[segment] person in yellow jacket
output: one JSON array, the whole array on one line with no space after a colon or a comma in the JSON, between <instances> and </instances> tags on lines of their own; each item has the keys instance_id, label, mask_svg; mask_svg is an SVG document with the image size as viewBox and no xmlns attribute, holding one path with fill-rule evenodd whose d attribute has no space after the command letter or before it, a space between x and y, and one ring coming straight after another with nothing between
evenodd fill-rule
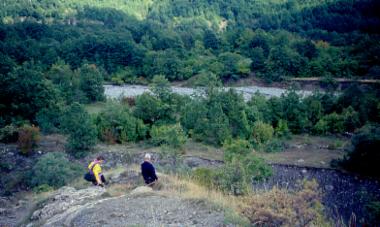
<instances>
[{"instance_id":1,"label":"person in yellow jacket","mask_svg":"<svg viewBox=\"0 0 380 227\"><path fill-rule=\"evenodd\" d=\"M102 164L104 160L103 156L98 156L97 158L88 165L89 172L85 175L85 179L92 182L95 185L101 186L103 187L106 182L104 175L102 173L101 164Z\"/></svg>"}]
</instances>

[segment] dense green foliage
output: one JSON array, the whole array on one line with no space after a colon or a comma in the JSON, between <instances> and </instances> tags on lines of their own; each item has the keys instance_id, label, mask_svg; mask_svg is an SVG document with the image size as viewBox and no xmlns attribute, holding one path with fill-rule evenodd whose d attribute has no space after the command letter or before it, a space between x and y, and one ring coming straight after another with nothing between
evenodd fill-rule
<instances>
[{"instance_id":1,"label":"dense green foliage","mask_svg":"<svg viewBox=\"0 0 380 227\"><path fill-rule=\"evenodd\" d=\"M36 162L31 171L29 179L29 182L32 187L43 185L48 185L54 187L61 187L65 185L82 174L83 170L81 166L75 163L68 160L64 153L52 152L44 155Z\"/></svg>"},{"instance_id":2,"label":"dense green foliage","mask_svg":"<svg viewBox=\"0 0 380 227\"><path fill-rule=\"evenodd\" d=\"M352 141L353 149L345 158L342 163L343 167L349 170L376 177L380 177L380 166L379 168L380 156L379 148L380 146L380 125L367 125L362 128L352 137Z\"/></svg>"},{"instance_id":3,"label":"dense green foliage","mask_svg":"<svg viewBox=\"0 0 380 227\"><path fill-rule=\"evenodd\" d=\"M72 152L75 157L80 157L85 155L96 143L96 129L94 124L88 113L86 111L83 106L78 103L74 103L67 107L62 118L62 127L63 131L68 135L67 147L68 151Z\"/></svg>"},{"instance_id":4,"label":"dense green foliage","mask_svg":"<svg viewBox=\"0 0 380 227\"><path fill-rule=\"evenodd\" d=\"M20 65L27 61L33 61L41 65L41 70L49 68L59 59L63 59L75 70L87 62L103 68L109 73L106 79L118 82L144 81L140 78L151 78L160 73L170 80L184 80L208 70L224 80L243 78L251 74L270 80L277 80L297 76L340 77L361 76L378 77L380 65L379 58L379 30L380 20L378 14L380 4L374 0L351 1L347 0L303 1L299 0L285 1L280 0L260 1L239 0L228 2L220 0L206 1L154 1L146 0L130 1L118 0L110 2L97 0L67 1L44 0L42 1L2 0L0 14L0 74L6 75L16 65Z\"/></svg>"},{"instance_id":5,"label":"dense green foliage","mask_svg":"<svg viewBox=\"0 0 380 227\"><path fill-rule=\"evenodd\" d=\"M146 138L147 129L141 119L137 119L131 114L130 110L127 106L116 103L111 103L96 116L95 123L97 127L98 134L98 138L103 141L110 143L117 143L134 142Z\"/></svg>"},{"instance_id":6,"label":"dense green foliage","mask_svg":"<svg viewBox=\"0 0 380 227\"><path fill-rule=\"evenodd\" d=\"M272 173L271 167L260 158L256 157L249 141L239 139L226 142L224 145L224 165L216 169L203 169L205 168L196 169L193 173L194 179L204 186L216 188L220 189L227 193L231 193L235 195L241 195L245 194L251 190L253 181L260 181L269 177Z\"/></svg>"},{"instance_id":7,"label":"dense green foliage","mask_svg":"<svg viewBox=\"0 0 380 227\"><path fill-rule=\"evenodd\" d=\"M58 132L61 127L60 116L65 108L73 102L85 103L104 100L102 84L103 80L113 81L117 83L154 81L153 95L147 94L137 97L132 115L149 125L175 124L179 120L185 131L195 139L220 145L227 139L233 138L252 139L255 121L260 121L273 127L276 135L287 134L287 128L294 133L312 132L321 134L351 131L369 121L379 120L377 94L366 93L355 87L338 99L331 95L314 95L304 100L293 91L280 98L267 99L257 96L245 105L241 97L232 91L224 93L210 88L206 98L184 102L183 99L172 94L165 78L171 81L193 78L190 82L196 85L218 85L222 81L234 80L250 76L261 77L270 81L299 76L338 77L377 77L379 72L379 31L380 19L376 13L380 4L374 0L352 2L347 0L311 1L288 0L253 1L241 0L231 2L216 0L211 2L163 1L143 1L126 2L121 0L106 2L98 0L70 1L18 1L3 0L0 12L0 80L1 84L0 127L25 119L38 124L43 132Z\"/></svg>"},{"instance_id":8,"label":"dense green foliage","mask_svg":"<svg viewBox=\"0 0 380 227\"><path fill-rule=\"evenodd\" d=\"M254 95L247 103L235 90L226 91L218 88L223 82L245 78L259 78L269 81L279 81L293 77L323 77L323 83L334 88L334 78L341 77L378 79L380 74L380 33L379 2L374 0L307 0L270 0L202 1L166 0L158 1L144 0L130 1L118 0L112 1L90 0L75 1L33 0L2 0L0 11L0 140L9 142L17 138L14 128L25 122L38 125L44 133L63 132L68 135L68 149L78 156L85 154L96 142L96 138L111 143L122 143L150 139L154 144L181 147L187 137L216 146L226 145L232 141L239 141L258 150L281 150L281 140L291 133L337 134L347 132L352 133L367 123L380 122L380 89L375 86L371 89L354 85L340 94L316 93L304 98L292 89L280 97L267 98L259 94ZM104 100L103 81L118 83L143 83L152 82L151 92L140 95L127 107L117 103L91 118L80 105ZM182 97L171 92L169 81L187 80L190 85L206 87L204 94L197 97ZM228 170L246 173L250 162L257 162L248 158L243 165L229 157Z\"/></svg>"},{"instance_id":9,"label":"dense green foliage","mask_svg":"<svg viewBox=\"0 0 380 227\"><path fill-rule=\"evenodd\" d=\"M152 143L157 146L161 145L165 145L173 148L178 149L182 147L186 141L187 138L180 124L176 124L174 125L153 126L150 132L151 140Z\"/></svg>"}]
</instances>

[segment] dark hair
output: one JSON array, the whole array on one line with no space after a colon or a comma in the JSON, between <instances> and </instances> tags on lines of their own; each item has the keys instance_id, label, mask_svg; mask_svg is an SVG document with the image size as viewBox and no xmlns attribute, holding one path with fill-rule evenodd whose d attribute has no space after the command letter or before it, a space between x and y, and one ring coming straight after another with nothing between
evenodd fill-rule
<instances>
[{"instance_id":1,"label":"dark hair","mask_svg":"<svg viewBox=\"0 0 380 227\"><path fill-rule=\"evenodd\" d=\"M103 156L99 156L95 159L99 161L101 160L105 160Z\"/></svg>"}]
</instances>

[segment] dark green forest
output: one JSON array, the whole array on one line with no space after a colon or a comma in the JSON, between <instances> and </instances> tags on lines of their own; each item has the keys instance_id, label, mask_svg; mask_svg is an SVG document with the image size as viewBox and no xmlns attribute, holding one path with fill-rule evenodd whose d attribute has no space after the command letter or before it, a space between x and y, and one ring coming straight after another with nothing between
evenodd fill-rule
<instances>
[{"instance_id":1,"label":"dark green forest","mask_svg":"<svg viewBox=\"0 0 380 227\"><path fill-rule=\"evenodd\" d=\"M249 1L245 0L229 1L214 0L210 1L163 0L159 1L142 0L138 1L121 0L113 1L89 0L81 1L25 0L3 0L1 4L0 17L1 21L0 32L0 74L7 74L17 65L32 61L44 72L59 60L66 62L74 70L86 63L92 63L105 70L105 79L118 83L129 82L142 82L158 74L162 74L171 81L188 79L206 72L215 74L224 81L242 78L253 75L268 81L280 81L290 77L355 77L378 78L380 73L379 44L380 19L377 13L380 9L380 2L372 0L355 1L349 0L309 0L305 1L291 0Z\"/></svg>"},{"instance_id":2,"label":"dark green forest","mask_svg":"<svg viewBox=\"0 0 380 227\"><path fill-rule=\"evenodd\" d=\"M109 143L135 142L147 139L156 145L169 145L178 148L188 138L221 147L236 138L247 141L258 150L276 151L281 149L282 140L291 134L306 133L320 135L352 134L364 126L358 133L371 135L376 134L380 117L380 89L375 86L370 88L354 84L339 94L334 94L333 90L304 97L291 90L281 96L268 99L258 93L247 102L235 91L221 91L216 88L224 83L250 77L269 82L286 80L295 77L320 77L330 81L336 78L365 78L378 79L380 74L380 17L376 13L380 11L380 3L376 1L327 0L289 1L222 1L218 0L202 1L169 0L155 1L134 1L120 0L114 1L88 0L84 1L20 0L2 0L0 14L0 115L1 141L9 142L32 137L40 130L44 133L63 133L68 135L67 150L73 152L74 156L81 157L96 144L97 139ZM96 116L90 116L82 105L105 100L103 82L122 83L150 83L153 93L140 95L134 99L124 99L122 104L109 104L107 108ZM196 98L182 97L171 92L169 82L190 79L206 87L205 95ZM379 138L375 135L361 147L362 137L355 137L353 144L358 145L359 153L368 145L371 152L367 153L369 160L378 160L378 155L372 151ZM351 168L352 165L363 165L352 161L347 155L347 167L374 176L376 171ZM35 145L31 139L22 150L26 152Z\"/></svg>"}]
</instances>

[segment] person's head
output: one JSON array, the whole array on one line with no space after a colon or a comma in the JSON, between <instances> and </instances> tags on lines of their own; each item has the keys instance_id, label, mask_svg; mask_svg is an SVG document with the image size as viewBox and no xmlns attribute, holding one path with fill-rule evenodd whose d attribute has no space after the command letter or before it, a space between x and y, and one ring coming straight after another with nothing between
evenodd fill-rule
<instances>
[{"instance_id":1,"label":"person's head","mask_svg":"<svg viewBox=\"0 0 380 227\"><path fill-rule=\"evenodd\" d=\"M151 161L151 154L147 153L146 153L144 157L144 161Z\"/></svg>"},{"instance_id":2,"label":"person's head","mask_svg":"<svg viewBox=\"0 0 380 227\"><path fill-rule=\"evenodd\" d=\"M96 159L97 161L101 163L105 160L103 156L98 156Z\"/></svg>"}]
</instances>

